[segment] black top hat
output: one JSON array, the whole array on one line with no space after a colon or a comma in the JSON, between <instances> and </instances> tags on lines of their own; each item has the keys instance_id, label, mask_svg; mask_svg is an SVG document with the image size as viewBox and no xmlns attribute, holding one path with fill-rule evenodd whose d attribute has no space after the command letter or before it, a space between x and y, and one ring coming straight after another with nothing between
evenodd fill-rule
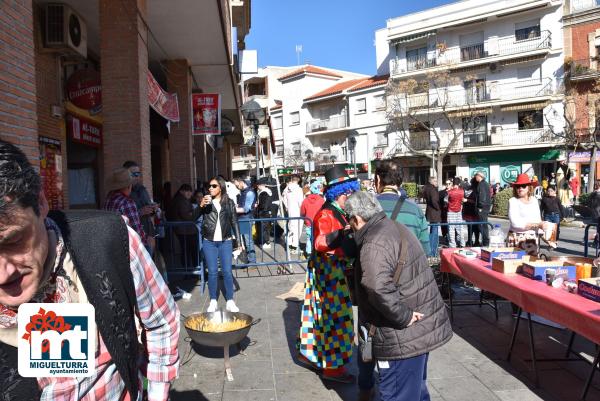
<instances>
[{"instance_id":1,"label":"black top hat","mask_svg":"<svg viewBox=\"0 0 600 401\"><path fill-rule=\"evenodd\" d=\"M325 171L325 180L328 186L337 184L351 180L354 180L354 178L349 177L343 165L337 165Z\"/></svg>"}]
</instances>

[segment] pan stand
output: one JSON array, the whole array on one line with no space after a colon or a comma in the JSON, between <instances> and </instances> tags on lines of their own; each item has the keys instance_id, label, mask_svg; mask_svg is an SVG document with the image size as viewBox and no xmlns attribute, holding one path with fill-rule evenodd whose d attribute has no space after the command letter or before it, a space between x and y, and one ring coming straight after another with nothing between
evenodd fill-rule
<instances>
[{"instance_id":1,"label":"pan stand","mask_svg":"<svg viewBox=\"0 0 600 401\"><path fill-rule=\"evenodd\" d=\"M228 381L230 382L234 380L231 367L229 353L229 345L225 345L224 348L224 361L225 373Z\"/></svg>"}]
</instances>

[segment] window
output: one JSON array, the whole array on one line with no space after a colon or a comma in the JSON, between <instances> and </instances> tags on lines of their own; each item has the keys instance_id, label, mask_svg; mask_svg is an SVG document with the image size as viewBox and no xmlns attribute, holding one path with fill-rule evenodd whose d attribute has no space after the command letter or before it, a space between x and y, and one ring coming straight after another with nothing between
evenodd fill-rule
<instances>
[{"instance_id":1,"label":"window","mask_svg":"<svg viewBox=\"0 0 600 401\"><path fill-rule=\"evenodd\" d=\"M366 98L361 98L356 100L356 114L366 113Z\"/></svg>"},{"instance_id":2,"label":"window","mask_svg":"<svg viewBox=\"0 0 600 401\"><path fill-rule=\"evenodd\" d=\"M296 156L300 156L301 154L301 143L299 142L295 142L291 144L292 146L292 150L294 155Z\"/></svg>"},{"instance_id":3,"label":"window","mask_svg":"<svg viewBox=\"0 0 600 401\"><path fill-rule=\"evenodd\" d=\"M284 151L283 146L277 146L276 149L276 156L281 157L285 156L284 155Z\"/></svg>"},{"instance_id":4,"label":"window","mask_svg":"<svg viewBox=\"0 0 600 401\"><path fill-rule=\"evenodd\" d=\"M299 112L291 112L290 115L290 124L291 126L300 124L300 119Z\"/></svg>"},{"instance_id":5,"label":"window","mask_svg":"<svg viewBox=\"0 0 600 401\"><path fill-rule=\"evenodd\" d=\"M282 116L277 116L273 118L273 129L281 129L282 127Z\"/></svg>"},{"instance_id":6,"label":"window","mask_svg":"<svg viewBox=\"0 0 600 401\"><path fill-rule=\"evenodd\" d=\"M466 96L467 103L471 104L488 100L486 88L486 79L473 79L475 80L464 81L464 85Z\"/></svg>"},{"instance_id":7,"label":"window","mask_svg":"<svg viewBox=\"0 0 600 401\"><path fill-rule=\"evenodd\" d=\"M427 66L427 46L415 49L407 50L406 55L407 66L407 70L410 71L426 68Z\"/></svg>"},{"instance_id":8,"label":"window","mask_svg":"<svg viewBox=\"0 0 600 401\"><path fill-rule=\"evenodd\" d=\"M539 19L535 20L531 20L515 24L515 37L517 41L521 40L525 40L529 39L538 38L541 36L540 21Z\"/></svg>"},{"instance_id":9,"label":"window","mask_svg":"<svg viewBox=\"0 0 600 401\"><path fill-rule=\"evenodd\" d=\"M536 129L543 128L543 110L530 110L526 111L522 111L518 112L518 129L521 130Z\"/></svg>"},{"instance_id":10,"label":"window","mask_svg":"<svg viewBox=\"0 0 600 401\"><path fill-rule=\"evenodd\" d=\"M244 146L240 147L240 156L241 158L245 158L248 157L248 148Z\"/></svg>"},{"instance_id":11,"label":"window","mask_svg":"<svg viewBox=\"0 0 600 401\"><path fill-rule=\"evenodd\" d=\"M483 115L479 116L466 117L462 118L462 125L464 131L473 132L483 133L487 132L487 116Z\"/></svg>"},{"instance_id":12,"label":"window","mask_svg":"<svg viewBox=\"0 0 600 401\"><path fill-rule=\"evenodd\" d=\"M376 139L376 146L379 147L387 147L388 145L388 135L386 132L382 131L383 132L377 132L375 133Z\"/></svg>"},{"instance_id":13,"label":"window","mask_svg":"<svg viewBox=\"0 0 600 401\"><path fill-rule=\"evenodd\" d=\"M386 103L386 99L384 95L376 95L378 96L374 96L375 109L378 110L385 109L387 105Z\"/></svg>"},{"instance_id":14,"label":"window","mask_svg":"<svg viewBox=\"0 0 600 401\"><path fill-rule=\"evenodd\" d=\"M478 32L470 33L471 34L460 35L459 42L460 40L460 47L461 61L468 61L482 58L487 57L487 52L484 48L484 34L483 30Z\"/></svg>"}]
</instances>

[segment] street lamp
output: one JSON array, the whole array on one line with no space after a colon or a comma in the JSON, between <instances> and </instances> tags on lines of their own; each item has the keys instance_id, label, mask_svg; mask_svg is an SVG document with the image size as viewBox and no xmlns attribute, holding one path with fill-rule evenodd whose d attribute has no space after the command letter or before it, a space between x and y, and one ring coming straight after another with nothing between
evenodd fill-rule
<instances>
[{"instance_id":1,"label":"street lamp","mask_svg":"<svg viewBox=\"0 0 600 401\"><path fill-rule=\"evenodd\" d=\"M330 163L331 161L332 165L336 165L335 164L337 160L337 157L334 155L330 155Z\"/></svg>"},{"instance_id":2,"label":"street lamp","mask_svg":"<svg viewBox=\"0 0 600 401\"><path fill-rule=\"evenodd\" d=\"M306 157L305 169L306 173L307 171L310 178L311 173L314 169L314 165L312 160L313 152L311 149L307 149L304 153Z\"/></svg>"},{"instance_id":3,"label":"street lamp","mask_svg":"<svg viewBox=\"0 0 600 401\"><path fill-rule=\"evenodd\" d=\"M355 137L356 136L350 136L348 140L349 142L349 148L351 155L351 162L353 165L354 172L354 176L357 177L357 170L355 154L355 149L357 141Z\"/></svg>"},{"instance_id":4,"label":"street lamp","mask_svg":"<svg viewBox=\"0 0 600 401\"><path fill-rule=\"evenodd\" d=\"M436 178L438 178L435 166L435 156L437 149L438 151L439 145L437 139L438 138L432 138L430 143L432 152L432 176L436 176Z\"/></svg>"},{"instance_id":5,"label":"street lamp","mask_svg":"<svg viewBox=\"0 0 600 401\"><path fill-rule=\"evenodd\" d=\"M242 115L247 124L253 127L254 132L255 150L256 172L257 181L260 175L259 164L259 154L260 138L258 133L258 129L259 125L264 124L266 118L265 113L263 109L258 102L251 100L242 104L241 111Z\"/></svg>"}]
</instances>

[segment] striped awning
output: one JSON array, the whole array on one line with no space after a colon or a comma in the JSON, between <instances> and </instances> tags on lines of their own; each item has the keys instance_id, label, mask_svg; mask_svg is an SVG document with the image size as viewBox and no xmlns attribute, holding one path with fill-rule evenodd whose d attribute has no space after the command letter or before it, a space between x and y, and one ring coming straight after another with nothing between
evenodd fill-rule
<instances>
[{"instance_id":1,"label":"striped awning","mask_svg":"<svg viewBox=\"0 0 600 401\"><path fill-rule=\"evenodd\" d=\"M428 31L414 34L400 37L391 39L390 41L392 45L406 43L414 41L432 36L436 34L436 30L430 30L432 31Z\"/></svg>"},{"instance_id":2,"label":"striped awning","mask_svg":"<svg viewBox=\"0 0 600 401\"><path fill-rule=\"evenodd\" d=\"M480 115L484 115L491 114L492 112L492 108L490 107L486 107L484 108L474 108L466 110L464 110L448 111L448 116L452 118L468 117Z\"/></svg>"},{"instance_id":3,"label":"striped awning","mask_svg":"<svg viewBox=\"0 0 600 401\"><path fill-rule=\"evenodd\" d=\"M539 102L515 104L512 105L502 106L500 108L501 111L513 111L536 110L540 110L546 107L549 103L550 102L545 101L543 102Z\"/></svg>"}]
</instances>

